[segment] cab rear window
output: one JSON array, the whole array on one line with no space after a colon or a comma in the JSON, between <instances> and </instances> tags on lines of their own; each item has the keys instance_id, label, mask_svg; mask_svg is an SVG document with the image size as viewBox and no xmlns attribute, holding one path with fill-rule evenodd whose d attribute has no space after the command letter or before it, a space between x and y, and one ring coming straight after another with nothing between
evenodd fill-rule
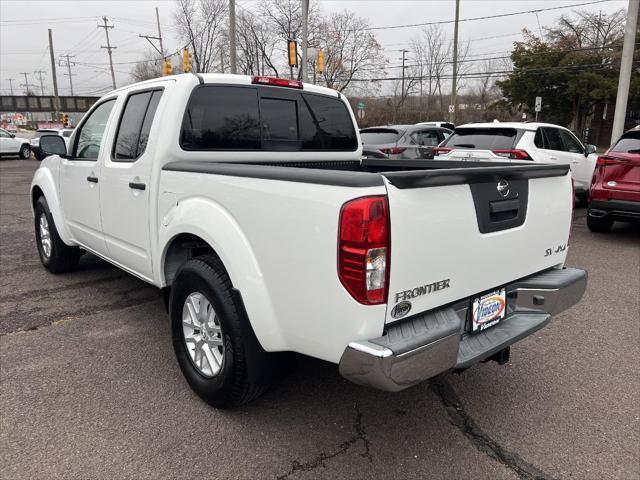
<instances>
[{"instance_id":1,"label":"cab rear window","mask_svg":"<svg viewBox=\"0 0 640 480\"><path fill-rule=\"evenodd\" d=\"M514 128L457 128L451 136L446 141L443 146L454 148L463 148L489 150L505 150L514 148L518 134L518 130Z\"/></svg>"},{"instance_id":2,"label":"cab rear window","mask_svg":"<svg viewBox=\"0 0 640 480\"><path fill-rule=\"evenodd\" d=\"M221 86L211 85L201 87L195 90L188 104L182 124L180 143L183 150L198 151L223 150L278 151L320 150L353 151L357 149L357 139L351 116L342 100L325 95L320 95L268 87Z\"/></svg>"}]
</instances>

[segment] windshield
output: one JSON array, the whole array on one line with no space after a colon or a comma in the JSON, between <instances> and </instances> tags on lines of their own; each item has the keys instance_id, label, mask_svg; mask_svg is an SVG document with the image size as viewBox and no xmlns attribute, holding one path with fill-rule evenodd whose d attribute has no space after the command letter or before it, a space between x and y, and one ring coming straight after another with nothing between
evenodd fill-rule
<instances>
[{"instance_id":1,"label":"windshield","mask_svg":"<svg viewBox=\"0 0 640 480\"><path fill-rule=\"evenodd\" d=\"M633 131L625 134L621 137L615 145L611 148L611 152L626 153L640 153L640 131Z\"/></svg>"},{"instance_id":2,"label":"windshield","mask_svg":"<svg viewBox=\"0 0 640 480\"><path fill-rule=\"evenodd\" d=\"M513 148L517 134L517 130L513 128L457 128L454 132L444 144L448 147L453 148L464 148L488 150L507 150Z\"/></svg>"},{"instance_id":3,"label":"windshield","mask_svg":"<svg viewBox=\"0 0 640 480\"><path fill-rule=\"evenodd\" d=\"M361 132L361 136L362 140L365 145L378 145L383 144L394 143L400 138L401 134L396 130L388 129L382 130L369 130Z\"/></svg>"}]
</instances>

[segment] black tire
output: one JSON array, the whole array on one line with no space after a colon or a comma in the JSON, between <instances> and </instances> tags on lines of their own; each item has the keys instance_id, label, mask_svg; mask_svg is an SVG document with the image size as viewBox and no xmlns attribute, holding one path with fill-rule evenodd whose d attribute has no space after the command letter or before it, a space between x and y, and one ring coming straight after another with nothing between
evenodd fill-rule
<instances>
[{"instance_id":1,"label":"black tire","mask_svg":"<svg viewBox=\"0 0 640 480\"><path fill-rule=\"evenodd\" d=\"M26 144L23 144L20 149L19 154L20 159L26 160L30 158L31 154L31 150L30 145Z\"/></svg>"},{"instance_id":2,"label":"black tire","mask_svg":"<svg viewBox=\"0 0 640 480\"><path fill-rule=\"evenodd\" d=\"M44 196L38 198L35 207L35 233L38 252L43 266L52 273L63 273L73 270L77 265L82 252L79 247L71 246L66 245L59 237L54 221ZM46 254L43 247L41 235L40 219L43 214L46 217L51 241L51 248L49 256Z\"/></svg>"},{"instance_id":3,"label":"black tire","mask_svg":"<svg viewBox=\"0 0 640 480\"><path fill-rule=\"evenodd\" d=\"M591 216L589 212L587 214L587 225L590 231L599 233L608 232L611 228L614 222L612 218L608 216L602 217L597 217Z\"/></svg>"},{"instance_id":4,"label":"black tire","mask_svg":"<svg viewBox=\"0 0 640 480\"><path fill-rule=\"evenodd\" d=\"M207 403L218 408L231 408L247 403L261 395L269 385L253 383L249 379L247 368L247 359L254 353L246 350L251 347L251 342L245 340L240 316L244 310L241 305L237 305L233 292L233 287L224 266L216 255L204 255L192 259L184 263L177 273L171 289L169 312L170 312L173 346L180 367L191 388ZM186 346L182 322L182 313L185 301L191 293L200 292L211 304L221 325L224 350L224 356L218 373L212 377L206 377L197 370L192 361Z\"/></svg>"},{"instance_id":5,"label":"black tire","mask_svg":"<svg viewBox=\"0 0 640 480\"><path fill-rule=\"evenodd\" d=\"M576 208L577 207L586 207L588 203L588 192L581 192L576 194L577 200Z\"/></svg>"},{"instance_id":6,"label":"black tire","mask_svg":"<svg viewBox=\"0 0 640 480\"><path fill-rule=\"evenodd\" d=\"M37 151L34 151L33 153L36 160L41 161L45 159L46 157L47 156Z\"/></svg>"}]
</instances>

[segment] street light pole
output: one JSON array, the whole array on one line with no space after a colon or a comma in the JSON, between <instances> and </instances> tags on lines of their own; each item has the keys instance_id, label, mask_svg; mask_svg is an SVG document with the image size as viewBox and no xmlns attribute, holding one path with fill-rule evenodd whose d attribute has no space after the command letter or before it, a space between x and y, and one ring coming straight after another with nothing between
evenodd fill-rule
<instances>
[{"instance_id":1,"label":"street light pole","mask_svg":"<svg viewBox=\"0 0 640 480\"><path fill-rule=\"evenodd\" d=\"M637 0L629 0L628 10L624 38L619 78L611 140L611 145L623 134L628 98L634 50L634 45L638 20L639 6L640 2Z\"/></svg>"},{"instance_id":2,"label":"street light pole","mask_svg":"<svg viewBox=\"0 0 640 480\"><path fill-rule=\"evenodd\" d=\"M302 50L301 55L302 59L301 64L302 82L308 82L307 61L308 33L308 22L309 4L309 0L302 0L302 44L301 48Z\"/></svg>"},{"instance_id":3,"label":"street light pole","mask_svg":"<svg viewBox=\"0 0 640 480\"><path fill-rule=\"evenodd\" d=\"M456 0L454 32L453 47L453 65L452 88L449 116L449 122L455 123L455 114L457 99L457 68L458 46L458 35L459 13L460 0Z\"/></svg>"}]
</instances>

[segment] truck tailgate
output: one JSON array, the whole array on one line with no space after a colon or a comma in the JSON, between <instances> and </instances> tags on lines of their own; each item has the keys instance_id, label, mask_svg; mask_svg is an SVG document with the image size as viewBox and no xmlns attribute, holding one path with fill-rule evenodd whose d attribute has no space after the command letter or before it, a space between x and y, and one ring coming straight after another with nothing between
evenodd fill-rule
<instances>
[{"instance_id":1,"label":"truck tailgate","mask_svg":"<svg viewBox=\"0 0 640 480\"><path fill-rule=\"evenodd\" d=\"M567 165L515 165L509 166L445 169L447 170L382 172L387 184L391 230L391 244L388 305L385 322L393 322L408 313L414 314L486 292L534 273L564 263L571 222L573 197L571 179ZM396 309L396 305L402 302L411 302Z\"/></svg>"}]
</instances>

